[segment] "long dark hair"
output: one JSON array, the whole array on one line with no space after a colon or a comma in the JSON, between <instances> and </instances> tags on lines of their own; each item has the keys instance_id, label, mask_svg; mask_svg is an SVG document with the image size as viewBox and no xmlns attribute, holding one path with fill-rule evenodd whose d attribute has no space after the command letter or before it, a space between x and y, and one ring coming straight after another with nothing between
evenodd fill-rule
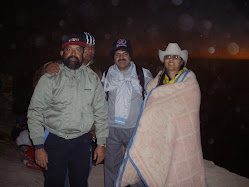
<instances>
[{"instance_id":1,"label":"long dark hair","mask_svg":"<svg viewBox=\"0 0 249 187\"><path fill-rule=\"evenodd\" d=\"M164 68L162 73L158 81L157 87L158 86L163 85L163 81L166 74L169 78L170 78L168 74L167 75L167 70L164 64ZM185 67L184 62L182 58L181 59L183 62L183 63L180 67L179 71L183 69Z\"/></svg>"}]
</instances>

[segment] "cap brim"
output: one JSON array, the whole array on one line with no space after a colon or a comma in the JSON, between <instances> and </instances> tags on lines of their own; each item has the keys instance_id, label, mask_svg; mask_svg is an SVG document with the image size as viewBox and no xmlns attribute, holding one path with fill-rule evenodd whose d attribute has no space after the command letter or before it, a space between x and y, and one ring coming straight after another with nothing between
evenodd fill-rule
<instances>
[{"instance_id":1,"label":"cap brim","mask_svg":"<svg viewBox=\"0 0 249 187\"><path fill-rule=\"evenodd\" d=\"M84 47L86 47L86 44L83 42L69 42L62 44L62 48L64 48L70 45L78 45Z\"/></svg>"}]
</instances>

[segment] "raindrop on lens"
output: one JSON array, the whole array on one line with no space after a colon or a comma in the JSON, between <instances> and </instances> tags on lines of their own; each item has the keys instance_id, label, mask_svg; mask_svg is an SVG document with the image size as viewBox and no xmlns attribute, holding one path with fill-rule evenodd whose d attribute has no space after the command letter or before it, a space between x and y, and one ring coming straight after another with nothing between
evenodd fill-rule
<instances>
[{"instance_id":1,"label":"raindrop on lens","mask_svg":"<svg viewBox=\"0 0 249 187\"><path fill-rule=\"evenodd\" d=\"M226 33L225 37L227 38L231 38L231 34L230 33Z\"/></svg>"},{"instance_id":2,"label":"raindrop on lens","mask_svg":"<svg viewBox=\"0 0 249 187\"><path fill-rule=\"evenodd\" d=\"M233 55L234 55L238 54L239 50L239 48L238 44L237 44L234 42L233 42L229 44L227 48L228 52Z\"/></svg>"},{"instance_id":3,"label":"raindrop on lens","mask_svg":"<svg viewBox=\"0 0 249 187\"><path fill-rule=\"evenodd\" d=\"M172 3L177 6L181 4L182 4L183 0L172 0Z\"/></svg>"},{"instance_id":4,"label":"raindrop on lens","mask_svg":"<svg viewBox=\"0 0 249 187\"><path fill-rule=\"evenodd\" d=\"M46 40L45 36L39 36L35 38L35 42L34 42L36 47L40 47L44 45L46 41Z\"/></svg>"},{"instance_id":5,"label":"raindrop on lens","mask_svg":"<svg viewBox=\"0 0 249 187\"><path fill-rule=\"evenodd\" d=\"M211 54L215 53L215 48L213 47L209 47L208 52Z\"/></svg>"},{"instance_id":6,"label":"raindrop on lens","mask_svg":"<svg viewBox=\"0 0 249 187\"><path fill-rule=\"evenodd\" d=\"M64 20L60 20L59 22L59 26L62 27L65 25L65 21Z\"/></svg>"},{"instance_id":7,"label":"raindrop on lens","mask_svg":"<svg viewBox=\"0 0 249 187\"><path fill-rule=\"evenodd\" d=\"M112 0L112 5L114 6L118 6L119 4L119 0Z\"/></svg>"},{"instance_id":8,"label":"raindrop on lens","mask_svg":"<svg viewBox=\"0 0 249 187\"><path fill-rule=\"evenodd\" d=\"M178 19L178 27L181 29L185 31L187 31L192 29L194 25L194 21L192 17L193 16L191 16L187 14L182 14Z\"/></svg>"},{"instance_id":9,"label":"raindrop on lens","mask_svg":"<svg viewBox=\"0 0 249 187\"><path fill-rule=\"evenodd\" d=\"M209 138L208 143L210 144L214 144L214 139L213 138Z\"/></svg>"},{"instance_id":10,"label":"raindrop on lens","mask_svg":"<svg viewBox=\"0 0 249 187\"><path fill-rule=\"evenodd\" d=\"M111 37L112 36L108 33L106 34L105 35L105 39L109 40Z\"/></svg>"},{"instance_id":11,"label":"raindrop on lens","mask_svg":"<svg viewBox=\"0 0 249 187\"><path fill-rule=\"evenodd\" d=\"M238 105L235 109L235 111L239 113L240 111L240 107Z\"/></svg>"},{"instance_id":12,"label":"raindrop on lens","mask_svg":"<svg viewBox=\"0 0 249 187\"><path fill-rule=\"evenodd\" d=\"M133 23L133 19L130 17L128 17L127 20L127 24L130 25Z\"/></svg>"},{"instance_id":13,"label":"raindrop on lens","mask_svg":"<svg viewBox=\"0 0 249 187\"><path fill-rule=\"evenodd\" d=\"M16 44L15 43L11 43L9 46L10 49L15 50L16 48Z\"/></svg>"}]
</instances>

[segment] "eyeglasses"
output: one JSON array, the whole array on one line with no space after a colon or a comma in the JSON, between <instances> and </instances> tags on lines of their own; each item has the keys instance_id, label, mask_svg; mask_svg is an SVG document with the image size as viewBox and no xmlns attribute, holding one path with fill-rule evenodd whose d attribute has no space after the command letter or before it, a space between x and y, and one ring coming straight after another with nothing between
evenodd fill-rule
<instances>
[{"instance_id":1,"label":"eyeglasses","mask_svg":"<svg viewBox=\"0 0 249 187\"><path fill-rule=\"evenodd\" d=\"M165 59L177 59L182 58L178 55L167 55L166 54Z\"/></svg>"}]
</instances>

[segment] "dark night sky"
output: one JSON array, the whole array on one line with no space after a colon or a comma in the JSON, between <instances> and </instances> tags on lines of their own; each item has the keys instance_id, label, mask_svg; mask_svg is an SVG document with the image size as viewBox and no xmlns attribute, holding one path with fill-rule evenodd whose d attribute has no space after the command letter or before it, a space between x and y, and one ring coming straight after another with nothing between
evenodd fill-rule
<instances>
[{"instance_id":1,"label":"dark night sky","mask_svg":"<svg viewBox=\"0 0 249 187\"><path fill-rule=\"evenodd\" d=\"M41 0L28 0L24 1L8 1L6 6L2 6L1 10L3 18L0 23L0 31L3 48L12 54L20 54L40 51L38 57L48 59L55 55L59 48L62 35L66 33L74 32L87 31L95 36L98 44L97 55L102 56L107 56L112 42L118 38L123 37L131 39L135 55L140 56L150 56L157 57L157 49L164 49L169 42L177 42L183 48L188 49L190 53L190 57L201 57L216 58L249 59L249 2L246 0L180 0L59 0L55 1Z\"/></svg>"}]
</instances>

